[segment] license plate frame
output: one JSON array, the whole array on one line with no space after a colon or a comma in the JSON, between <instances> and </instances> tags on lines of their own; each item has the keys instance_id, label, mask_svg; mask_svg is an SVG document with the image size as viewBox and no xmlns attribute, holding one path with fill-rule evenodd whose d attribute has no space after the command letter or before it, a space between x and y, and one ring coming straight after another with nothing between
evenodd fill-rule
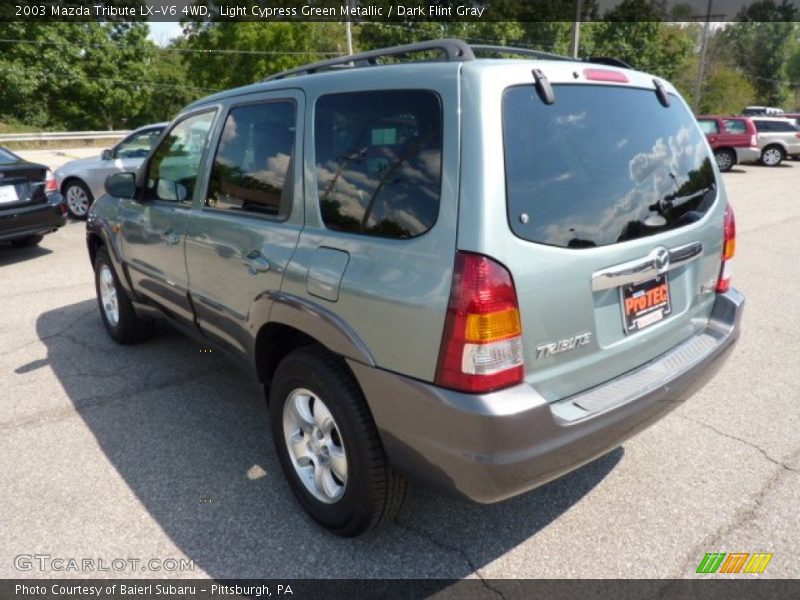
<instances>
[{"instance_id":1,"label":"license plate frame","mask_svg":"<svg viewBox=\"0 0 800 600\"><path fill-rule=\"evenodd\" d=\"M11 184L12 185L0 185L0 205L12 204L19 201L19 196L15 185Z\"/></svg>"},{"instance_id":2,"label":"license plate frame","mask_svg":"<svg viewBox=\"0 0 800 600\"><path fill-rule=\"evenodd\" d=\"M620 287L620 300L623 328L626 335L635 334L667 318L672 312L669 279L665 273L648 280L632 284L628 284Z\"/></svg>"}]
</instances>

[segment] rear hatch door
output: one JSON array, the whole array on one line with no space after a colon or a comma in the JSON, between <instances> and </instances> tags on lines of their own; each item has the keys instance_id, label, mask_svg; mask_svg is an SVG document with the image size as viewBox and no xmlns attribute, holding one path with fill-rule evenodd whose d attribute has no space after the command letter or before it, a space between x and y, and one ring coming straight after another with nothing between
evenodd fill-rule
<instances>
[{"instance_id":1,"label":"rear hatch door","mask_svg":"<svg viewBox=\"0 0 800 600\"><path fill-rule=\"evenodd\" d=\"M462 217L465 227L482 230L476 249L502 262L511 272L519 297L527 381L551 401L591 388L644 364L691 336L706 324L711 310L720 263L724 198L718 173L704 136L681 98L669 92L669 107L661 104L651 79L629 71L630 84L588 81L583 70L554 64L539 67L551 80L556 102L547 105L534 85L528 68L524 81L496 86L502 136L498 148L485 142L486 156L485 181L472 187L467 163L462 169ZM476 202L488 205L475 218L465 215ZM471 234L460 236L461 249L470 249ZM487 203L477 198L474 188L491 197Z\"/></svg>"}]
</instances>

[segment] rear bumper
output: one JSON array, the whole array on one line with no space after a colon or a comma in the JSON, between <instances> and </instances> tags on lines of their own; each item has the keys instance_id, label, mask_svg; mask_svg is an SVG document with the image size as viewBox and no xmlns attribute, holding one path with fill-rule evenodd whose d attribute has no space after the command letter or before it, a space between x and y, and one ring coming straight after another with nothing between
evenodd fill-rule
<instances>
[{"instance_id":1,"label":"rear bumper","mask_svg":"<svg viewBox=\"0 0 800 600\"><path fill-rule=\"evenodd\" d=\"M754 162L760 160L760 152L759 148L755 147L739 147L735 148L737 156L737 160L739 163L746 162Z\"/></svg>"},{"instance_id":2,"label":"rear bumper","mask_svg":"<svg viewBox=\"0 0 800 600\"><path fill-rule=\"evenodd\" d=\"M551 404L526 384L483 395L460 394L355 362L350 363L370 405L389 459L399 469L419 481L482 503L496 502L540 486L604 454L671 411L705 383L723 363L738 336L744 299L735 289L717 297L710 321L704 330L658 358L626 374L590 390Z\"/></svg>"},{"instance_id":3,"label":"rear bumper","mask_svg":"<svg viewBox=\"0 0 800 600\"><path fill-rule=\"evenodd\" d=\"M65 217L62 211L62 206L65 201L61 194L57 193L48 194L47 203L14 209L0 210L0 241L7 241L33 235L53 232L65 224Z\"/></svg>"}]
</instances>

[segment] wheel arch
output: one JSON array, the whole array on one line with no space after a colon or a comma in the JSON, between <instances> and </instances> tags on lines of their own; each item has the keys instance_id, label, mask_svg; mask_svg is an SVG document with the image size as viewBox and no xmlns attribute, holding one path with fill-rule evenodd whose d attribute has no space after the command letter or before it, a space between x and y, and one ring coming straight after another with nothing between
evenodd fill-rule
<instances>
[{"instance_id":1,"label":"wheel arch","mask_svg":"<svg viewBox=\"0 0 800 600\"><path fill-rule=\"evenodd\" d=\"M279 363L287 354L300 347L310 345L320 345L335 355L375 367L375 362L367 347L352 329L339 317L326 308L296 296L282 293L268 294L271 301L268 321L262 324L258 329L254 345L255 368L259 381L266 383L270 381Z\"/></svg>"},{"instance_id":2,"label":"wheel arch","mask_svg":"<svg viewBox=\"0 0 800 600\"><path fill-rule=\"evenodd\" d=\"M720 146L714 149L714 152L725 151L733 153L734 156L736 156L736 151L734 147L725 145L726 146Z\"/></svg>"},{"instance_id":3,"label":"wheel arch","mask_svg":"<svg viewBox=\"0 0 800 600\"><path fill-rule=\"evenodd\" d=\"M87 232L87 247L92 267L94 266L98 250L106 245L102 237L98 234L94 232Z\"/></svg>"},{"instance_id":4,"label":"wheel arch","mask_svg":"<svg viewBox=\"0 0 800 600\"><path fill-rule=\"evenodd\" d=\"M91 195L91 189L87 182L77 175L72 174L65 177L61 183L60 188L62 195L66 195L66 189L69 183L76 182L81 183L89 192Z\"/></svg>"},{"instance_id":5,"label":"wheel arch","mask_svg":"<svg viewBox=\"0 0 800 600\"><path fill-rule=\"evenodd\" d=\"M765 145L762 149L762 153L768 149L774 147L779 149L782 153L784 157L788 156L788 147L783 144L782 142L778 141L772 141Z\"/></svg>"}]
</instances>

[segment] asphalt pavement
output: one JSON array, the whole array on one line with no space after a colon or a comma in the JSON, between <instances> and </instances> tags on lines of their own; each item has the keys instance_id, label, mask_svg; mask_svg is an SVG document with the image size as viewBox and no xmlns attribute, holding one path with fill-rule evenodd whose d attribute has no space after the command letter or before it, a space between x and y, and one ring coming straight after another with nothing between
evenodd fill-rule
<instances>
[{"instance_id":1,"label":"asphalt pavement","mask_svg":"<svg viewBox=\"0 0 800 600\"><path fill-rule=\"evenodd\" d=\"M396 525L356 540L339 539L316 526L298 506L281 474L272 445L263 392L228 361L161 325L153 341L121 348L108 338L100 321L82 223L73 222L32 249L0 248L0 578L61 576L391 578L692 577L705 552L767 552L775 555L762 577L800 576L800 263L797 244L800 221L800 161L778 167L740 166L724 176L739 228L733 282L747 297L742 336L730 359L710 384L663 420L604 457L533 492L496 505L479 506L415 487ZM70 559L80 562L78 572L62 570Z\"/></svg>"}]
</instances>

